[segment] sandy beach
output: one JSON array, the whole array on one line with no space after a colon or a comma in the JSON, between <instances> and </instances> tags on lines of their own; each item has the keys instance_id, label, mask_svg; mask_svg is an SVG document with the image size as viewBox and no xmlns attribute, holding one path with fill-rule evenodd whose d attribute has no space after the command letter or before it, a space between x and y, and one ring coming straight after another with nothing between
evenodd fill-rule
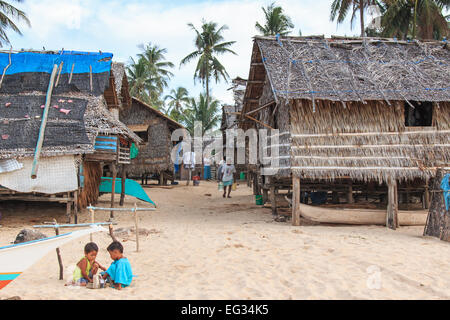
<instances>
[{"instance_id":1,"label":"sandy beach","mask_svg":"<svg viewBox=\"0 0 450 320\"><path fill-rule=\"evenodd\" d=\"M450 299L450 279L447 275L450 267L450 244L439 240L422 236L423 227L403 227L395 231L380 226L325 226L321 225L294 227L288 222L273 222L270 210L256 206L250 188L241 183L230 199L224 199L213 182L202 182L199 187L187 186L182 182L172 189L146 188L147 193L158 205L158 211L140 213L140 226L151 231L148 236L140 238L141 252L135 252L134 237L124 239L125 255L131 262L136 277L130 287L120 291L109 288L97 290L64 286L74 266L83 255L83 248L89 237L74 241L60 248L65 269L65 281L58 281L59 269L55 252L51 252L0 292L0 299L15 296L28 299L291 299ZM8 245L22 229L54 219L61 223L65 223L64 206L35 203L4 203L0 204L2 216L0 232L0 245ZM112 241L107 233L96 233L93 240L101 247L97 260L107 267L111 262L105 247ZM134 219L130 213L119 213L115 216L118 224L115 228L134 226ZM98 213L95 221L106 221L110 213ZM109 195L103 195L99 204L107 207ZM125 206L134 206L135 199L127 196ZM88 214L84 211L80 216L80 222L88 222ZM53 231L46 230L47 235L53 235ZM138 207L146 204L139 201Z\"/></svg>"}]
</instances>

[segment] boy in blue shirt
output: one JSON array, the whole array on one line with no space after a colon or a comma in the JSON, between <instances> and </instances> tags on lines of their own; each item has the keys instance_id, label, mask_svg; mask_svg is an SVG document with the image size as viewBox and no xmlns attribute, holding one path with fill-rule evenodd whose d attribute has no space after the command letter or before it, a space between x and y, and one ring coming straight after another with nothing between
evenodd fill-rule
<instances>
[{"instance_id":1,"label":"boy in blue shirt","mask_svg":"<svg viewBox=\"0 0 450 320\"><path fill-rule=\"evenodd\" d=\"M102 275L105 280L109 277L112 281L112 283L116 289L120 290L130 285L133 277L131 266L129 260L123 256L123 247L121 243L117 241L113 241L108 247L107 250L110 256L113 261L109 268Z\"/></svg>"}]
</instances>

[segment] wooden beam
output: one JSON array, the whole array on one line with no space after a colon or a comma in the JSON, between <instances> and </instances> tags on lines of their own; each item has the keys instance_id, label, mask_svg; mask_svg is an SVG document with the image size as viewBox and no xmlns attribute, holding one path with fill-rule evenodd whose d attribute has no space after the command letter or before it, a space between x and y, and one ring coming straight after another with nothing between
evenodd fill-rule
<instances>
[{"instance_id":1,"label":"wooden beam","mask_svg":"<svg viewBox=\"0 0 450 320\"><path fill-rule=\"evenodd\" d=\"M275 101L270 101L272 102L267 103L260 107L251 111L247 112L246 115L248 115L259 111L276 103Z\"/></svg>"},{"instance_id":2,"label":"wooden beam","mask_svg":"<svg viewBox=\"0 0 450 320\"><path fill-rule=\"evenodd\" d=\"M247 118L256 122L270 129L274 129L272 127L252 117L246 114L245 117L247 117Z\"/></svg>"},{"instance_id":3,"label":"wooden beam","mask_svg":"<svg viewBox=\"0 0 450 320\"><path fill-rule=\"evenodd\" d=\"M264 84L264 80L249 80L248 79L247 84Z\"/></svg>"},{"instance_id":4,"label":"wooden beam","mask_svg":"<svg viewBox=\"0 0 450 320\"><path fill-rule=\"evenodd\" d=\"M36 147L33 161L32 165L31 176L32 180L37 178L38 164L44 139L45 130L49 111L54 82L58 66L54 63L49 83L46 96L45 105L42 118Z\"/></svg>"},{"instance_id":5,"label":"wooden beam","mask_svg":"<svg viewBox=\"0 0 450 320\"><path fill-rule=\"evenodd\" d=\"M388 180L388 203L386 221L386 226L394 230L399 226L398 221L398 200L397 185L397 181L391 177L389 177Z\"/></svg>"},{"instance_id":6,"label":"wooden beam","mask_svg":"<svg viewBox=\"0 0 450 320\"><path fill-rule=\"evenodd\" d=\"M245 101L243 102L255 103L259 103L259 99L251 98L247 98L243 100Z\"/></svg>"},{"instance_id":7,"label":"wooden beam","mask_svg":"<svg viewBox=\"0 0 450 320\"><path fill-rule=\"evenodd\" d=\"M292 176L293 187L292 208L292 225L295 226L300 226L300 178L296 176Z\"/></svg>"}]
</instances>

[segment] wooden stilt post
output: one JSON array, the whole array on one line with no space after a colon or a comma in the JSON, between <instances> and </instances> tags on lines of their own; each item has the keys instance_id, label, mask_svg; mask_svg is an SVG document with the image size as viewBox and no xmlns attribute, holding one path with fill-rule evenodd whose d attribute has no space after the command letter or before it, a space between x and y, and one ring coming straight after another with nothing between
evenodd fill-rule
<instances>
[{"instance_id":1,"label":"wooden stilt post","mask_svg":"<svg viewBox=\"0 0 450 320\"><path fill-rule=\"evenodd\" d=\"M295 226L300 226L300 178L296 176L293 176L293 188L292 195L293 193L292 200L292 225Z\"/></svg>"},{"instance_id":2,"label":"wooden stilt post","mask_svg":"<svg viewBox=\"0 0 450 320\"><path fill-rule=\"evenodd\" d=\"M121 189L121 193L119 205L122 206L124 205L125 194L125 190L126 172L126 165L124 164L122 164L121 180L121 184L122 188Z\"/></svg>"},{"instance_id":3,"label":"wooden stilt post","mask_svg":"<svg viewBox=\"0 0 450 320\"><path fill-rule=\"evenodd\" d=\"M429 185L429 178L426 179L426 184L424 194L424 209L429 209L430 204L430 200Z\"/></svg>"},{"instance_id":4,"label":"wooden stilt post","mask_svg":"<svg viewBox=\"0 0 450 320\"><path fill-rule=\"evenodd\" d=\"M164 186L164 175L162 171L161 170L159 177L159 185Z\"/></svg>"},{"instance_id":5,"label":"wooden stilt post","mask_svg":"<svg viewBox=\"0 0 450 320\"><path fill-rule=\"evenodd\" d=\"M267 203L267 202L269 199L269 193L267 188L263 188L263 193L262 191L263 195L262 194L263 198L263 204Z\"/></svg>"},{"instance_id":6,"label":"wooden stilt post","mask_svg":"<svg viewBox=\"0 0 450 320\"><path fill-rule=\"evenodd\" d=\"M78 194L79 190L76 190L74 193L74 201L73 205L74 213L74 224L77 224L78 222Z\"/></svg>"},{"instance_id":7,"label":"wooden stilt post","mask_svg":"<svg viewBox=\"0 0 450 320\"><path fill-rule=\"evenodd\" d=\"M109 207L113 208L114 206L115 190L115 186L117 175L117 170L115 162L112 162L112 185L111 202L111 206ZM112 219L114 218L114 214L112 210L111 210L110 214L110 218Z\"/></svg>"},{"instance_id":8,"label":"wooden stilt post","mask_svg":"<svg viewBox=\"0 0 450 320\"><path fill-rule=\"evenodd\" d=\"M139 234L138 217L137 205L135 202L134 206L135 222L136 240L136 251L139 252Z\"/></svg>"},{"instance_id":9,"label":"wooden stilt post","mask_svg":"<svg viewBox=\"0 0 450 320\"><path fill-rule=\"evenodd\" d=\"M95 211L91 208L89 208L90 215L91 221L91 223L95 223ZM93 242L93 236L91 232L90 237L90 242ZM92 207L91 203L89 206Z\"/></svg>"},{"instance_id":10,"label":"wooden stilt post","mask_svg":"<svg viewBox=\"0 0 450 320\"><path fill-rule=\"evenodd\" d=\"M72 200L68 200L66 204L66 212L67 222L69 225L71 221L72 207ZM67 198L71 199L71 194L69 191L67 194Z\"/></svg>"},{"instance_id":11,"label":"wooden stilt post","mask_svg":"<svg viewBox=\"0 0 450 320\"><path fill-rule=\"evenodd\" d=\"M397 181L391 177L389 177L388 180L388 201L386 221L386 226L394 230L399 226L398 221L398 200L397 185Z\"/></svg>"},{"instance_id":12,"label":"wooden stilt post","mask_svg":"<svg viewBox=\"0 0 450 320\"><path fill-rule=\"evenodd\" d=\"M64 269L61 255L60 250L59 248L56 248L57 257L59 266L59 280L63 280ZM55 233L57 237L59 234L59 228L55 228ZM53 224L57 225L57 222L54 218L53 223Z\"/></svg>"},{"instance_id":13,"label":"wooden stilt post","mask_svg":"<svg viewBox=\"0 0 450 320\"><path fill-rule=\"evenodd\" d=\"M352 181L349 182L348 191L348 202L349 204L353 204L354 202L353 194L353 190Z\"/></svg>"},{"instance_id":14,"label":"wooden stilt post","mask_svg":"<svg viewBox=\"0 0 450 320\"><path fill-rule=\"evenodd\" d=\"M276 190L274 185L270 186L270 199L271 203L272 215L275 216L277 215L276 195Z\"/></svg>"},{"instance_id":15,"label":"wooden stilt post","mask_svg":"<svg viewBox=\"0 0 450 320\"><path fill-rule=\"evenodd\" d=\"M188 178L186 184L188 187L192 178L192 172L191 168L188 168Z\"/></svg>"}]
</instances>

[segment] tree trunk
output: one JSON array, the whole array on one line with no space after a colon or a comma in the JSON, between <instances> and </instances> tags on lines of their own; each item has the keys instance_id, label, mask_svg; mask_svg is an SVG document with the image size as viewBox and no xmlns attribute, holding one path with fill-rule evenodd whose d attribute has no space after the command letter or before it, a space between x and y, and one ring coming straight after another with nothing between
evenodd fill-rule
<instances>
[{"instance_id":1,"label":"tree trunk","mask_svg":"<svg viewBox=\"0 0 450 320\"><path fill-rule=\"evenodd\" d=\"M417 18L417 10L418 0L415 0L414 12L413 25L413 29L412 33L413 33L412 35L413 39L416 39L416 34Z\"/></svg>"},{"instance_id":2,"label":"tree trunk","mask_svg":"<svg viewBox=\"0 0 450 320\"><path fill-rule=\"evenodd\" d=\"M360 17L361 33L361 37L365 37L364 17L364 0L360 0L360 5L359 3L360 9Z\"/></svg>"}]
</instances>

